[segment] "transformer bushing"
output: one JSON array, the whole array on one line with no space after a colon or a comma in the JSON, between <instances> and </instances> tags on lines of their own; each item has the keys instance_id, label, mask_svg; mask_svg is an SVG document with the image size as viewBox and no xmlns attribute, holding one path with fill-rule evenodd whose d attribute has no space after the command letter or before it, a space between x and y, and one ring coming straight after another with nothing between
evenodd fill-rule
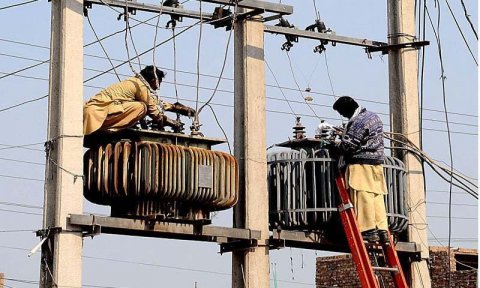
<instances>
[{"instance_id":1,"label":"transformer bushing","mask_svg":"<svg viewBox=\"0 0 480 288\"><path fill-rule=\"evenodd\" d=\"M338 191L335 182L335 172L337 165L336 160L330 157L328 149L315 149L311 148L272 153L268 155L269 222L272 229L298 230L313 231L328 230L339 225L338 205L339 201ZM392 233L400 233L408 227L408 221L405 197L405 173L404 164L398 159L386 156L384 170L388 193L385 199L389 228Z\"/></svg>"}]
</instances>

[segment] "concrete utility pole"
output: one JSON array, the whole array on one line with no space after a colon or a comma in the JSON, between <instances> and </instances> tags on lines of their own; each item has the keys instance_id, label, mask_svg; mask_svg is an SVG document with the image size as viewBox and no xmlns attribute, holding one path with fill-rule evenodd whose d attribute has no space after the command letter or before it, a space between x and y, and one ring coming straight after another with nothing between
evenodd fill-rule
<instances>
[{"instance_id":1,"label":"concrete utility pole","mask_svg":"<svg viewBox=\"0 0 480 288\"><path fill-rule=\"evenodd\" d=\"M261 231L261 238L258 242L258 246L253 250L242 250L233 252L232 261L232 288L269 288L269 249L267 243L269 237L268 224L268 206L266 154L265 107L264 48L264 26L262 22L253 19L236 23L235 30L234 60L235 72L234 89L235 93L234 112L234 153L239 162L239 200L234 209L234 227L252 229Z\"/></svg>"},{"instance_id":2,"label":"concrete utility pole","mask_svg":"<svg viewBox=\"0 0 480 288\"><path fill-rule=\"evenodd\" d=\"M390 105L390 121L393 132L400 133L404 135L418 147L420 142L419 112L417 68L417 50L410 48L403 48L389 51L389 63L390 79L389 83ZM398 150L396 156L404 161L407 171L407 199L408 207L415 207L409 214L409 221L416 224L408 227L408 240L414 242L422 244L422 261L413 263L410 270L412 288L421 287L431 287L431 281L427 263L429 253L426 217L425 194L421 162L411 153L406 153ZM415 0L397 0L395 1L387 1L388 17L389 44L396 44L415 41ZM400 141L403 137L394 137Z\"/></svg>"},{"instance_id":3,"label":"concrete utility pole","mask_svg":"<svg viewBox=\"0 0 480 288\"><path fill-rule=\"evenodd\" d=\"M83 0L52 0L51 43L50 68L48 134L45 182L44 217L43 227L47 231L48 239L42 246L42 251L40 287L81 287L82 255L82 231L75 232L66 221L69 214L83 214L83 204L82 158L83 150L83 52Z\"/></svg>"}]
</instances>

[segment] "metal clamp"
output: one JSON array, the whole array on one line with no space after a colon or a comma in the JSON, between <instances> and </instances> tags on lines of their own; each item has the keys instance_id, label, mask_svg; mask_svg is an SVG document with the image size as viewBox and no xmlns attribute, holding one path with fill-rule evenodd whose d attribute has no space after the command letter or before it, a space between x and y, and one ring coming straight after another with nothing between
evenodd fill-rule
<instances>
[{"instance_id":1,"label":"metal clamp","mask_svg":"<svg viewBox=\"0 0 480 288\"><path fill-rule=\"evenodd\" d=\"M258 241L255 239L244 239L242 240L238 240L224 243L220 244L220 254L236 251L241 250L251 250L258 246Z\"/></svg>"},{"instance_id":2,"label":"metal clamp","mask_svg":"<svg viewBox=\"0 0 480 288\"><path fill-rule=\"evenodd\" d=\"M426 46L430 44L430 41L414 41L412 42L395 44L385 45L380 46L376 47L367 47L365 48L367 53L376 52L382 51L382 54L387 54L390 52L388 51L396 50L404 48L411 48L418 49L421 47Z\"/></svg>"},{"instance_id":3,"label":"metal clamp","mask_svg":"<svg viewBox=\"0 0 480 288\"><path fill-rule=\"evenodd\" d=\"M342 204L338 206L338 211L341 212L342 212L349 209L353 209L354 207L352 203L350 202L346 203L342 203Z\"/></svg>"}]
</instances>

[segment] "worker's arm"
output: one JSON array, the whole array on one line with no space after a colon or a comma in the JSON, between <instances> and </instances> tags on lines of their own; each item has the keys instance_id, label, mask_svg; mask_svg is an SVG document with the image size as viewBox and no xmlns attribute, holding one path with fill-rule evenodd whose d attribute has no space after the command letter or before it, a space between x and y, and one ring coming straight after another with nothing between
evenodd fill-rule
<instances>
[{"instance_id":1,"label":"worker's arm","mask_svg":"<svg viewBox=\"0 0 480 288\"><path fill-rule=\"evenodd\" d=\"M353 128L349 125L347 125L346 130L346 131L342 137L341 137L340 141L337 146L341 153L348 154L350 154L361 149L361 144L363 137L364 134L366 130L365 128L357 129L350 129Z\"/></svg>"},{"instance_id":2,"label":"worker's arm","mask_svg":"<svg viewBox=\"0 0 480 288\"><path fill-rule=\"evenodd\" d=\"M137 91L136 96L136 100L140 101L146 104L147 108L147 115L151 117L154 122L159 122L163 120L163 112L158 106L159 103L157 97L156 99L154 95L150 95L150 92L148 88L145 84L141 83L140 83L139 87L139 91Z\"/></svg>"}]
</instances>

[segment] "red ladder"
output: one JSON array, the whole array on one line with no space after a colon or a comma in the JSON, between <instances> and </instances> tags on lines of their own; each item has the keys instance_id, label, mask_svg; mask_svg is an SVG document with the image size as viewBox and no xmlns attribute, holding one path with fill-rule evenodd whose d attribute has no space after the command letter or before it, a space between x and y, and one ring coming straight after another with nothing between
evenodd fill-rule
<instances>
[{"instance_id":1,"label":"red ladder","mask_svg":"<svg viewBox=\"0 0 480 288\"><path fill-rule=\"evenodd\" d=\"M351 203L349 194L346 188L344 179L341 174L336 177L336 182L340 196L341 203L338 207L342 223L346 236L347 240L360 281L363 288L380 288L378 281L374 271L387 271L392 273L393 282L397 288L408 288L393 241L392 235L388 232L389 242L391 244L375 245L381 248L386 263L389 267L373 267L371 263L369 255L361 234L359 230L355 212Z\"/></svg>"}]
</instances>

